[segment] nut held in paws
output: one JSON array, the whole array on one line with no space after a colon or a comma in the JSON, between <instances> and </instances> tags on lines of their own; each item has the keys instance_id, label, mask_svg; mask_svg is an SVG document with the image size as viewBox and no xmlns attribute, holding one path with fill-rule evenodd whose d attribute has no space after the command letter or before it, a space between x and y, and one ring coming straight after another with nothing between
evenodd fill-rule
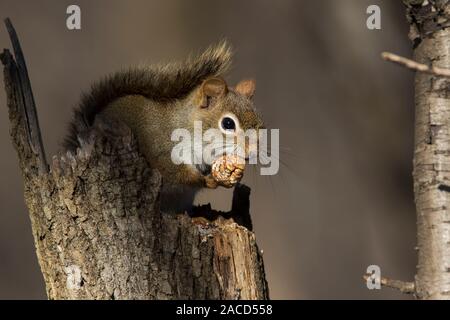
<instances>
[{"instance_id":1,"label":"nut held in paws","mask_svg":"<svg viewBox=\"0 0 450 320\"><path fill-rule=\"evenodd\" d=\"M234 155L225 155L213 161L212 168L212 175L214 179L218 182L218 184L227 188L230 188L237 184L242 178L244 173L245 164L243 160Z\"/></svg>"}]
</instances>

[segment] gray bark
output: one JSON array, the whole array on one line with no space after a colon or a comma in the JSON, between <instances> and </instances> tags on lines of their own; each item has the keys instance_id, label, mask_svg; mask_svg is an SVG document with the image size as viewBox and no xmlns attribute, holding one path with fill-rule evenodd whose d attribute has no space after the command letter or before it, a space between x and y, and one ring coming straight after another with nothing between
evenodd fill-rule
<instances>
[{"instance_id":1,"label":"gray bark","mask_svg":"<svg viewBox=\"0 0 450 320\"><path fill-rule=\"evenodd\" d=\"M249 216L249 188L240 184L235 188L232 212L219 214L207 206L197 209L198 217L191 217L185 213L172 215L159 211L159 195L161 180L159 173L150 169L138 149L137 142L126 125L98 121L90 136L83 141L83 147L74 154L70 153L54 156L50 167L46 161L32 93L22 53L13 28L8 25L15 52L15 59L6 49L0 57L4 65L4 75L13 144L17 152L24 182L25 200L29 210L37 255L49 299L268 299L268 291L261 252L257 247Z\"/></svg>"},{"instance_id":2,"label":"gray bark","mask_svg":"<svg viewBox=\"0 0 450 320\"><path fill-rule=\"evenodd\" d=\"M418 299L450 299L450 111L449 78L418 72L415 79L415 102L416 106L415 121L414 185L417 214L418 258L417 272L415 282L415 293ZM407 7L407 16L411 26L410 37L414 45L414 60L420 63L442 68L450 69L450 4L448 0L432 1L403 0Z\"/></svg>"}]
</instances>

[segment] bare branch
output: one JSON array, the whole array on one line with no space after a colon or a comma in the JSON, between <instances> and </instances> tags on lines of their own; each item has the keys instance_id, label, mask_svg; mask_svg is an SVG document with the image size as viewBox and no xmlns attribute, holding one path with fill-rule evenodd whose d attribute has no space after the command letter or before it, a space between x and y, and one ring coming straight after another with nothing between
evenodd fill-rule
<instances>
[{"instance_id":1,"label":"bare branch","mask_svg":"<svg viewBox=\"0 0 450 320\"><path fill-rule=\"evenodd\" d=\"M392 62L400 65L412 70L425 73L431 74L436 76L445 77L450 77L450 69L441 68L419 63L415 61L409 59L392 53L386 52L382 52L381 56L384 60Z\"/></svg>"},{"instance_id":2,"label":"bare branch","mask_svg":"<svg viewBox=\"0 0 450 320\"><path fill-rule=\"evenodd\" d=\"M388 279L390 278L381 277L380 282L382 286L387 287L401 291L402 293L409 294L414 294L415 292L415 286L414 282L407 282L398 280ZM365 274L363 278L366 282L371 276L371 274Z\"/></svg>"}]
</instances>

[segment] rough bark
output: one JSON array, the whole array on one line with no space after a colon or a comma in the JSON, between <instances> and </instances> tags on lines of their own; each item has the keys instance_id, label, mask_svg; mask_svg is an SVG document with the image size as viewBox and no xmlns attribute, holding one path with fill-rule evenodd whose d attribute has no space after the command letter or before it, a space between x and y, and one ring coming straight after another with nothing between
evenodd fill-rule
<instances>
[{"instance_id":1,"label":"rough bark","mask_svg":"<svg viewBox=\"0 0 450 320\"><path fill-rule=\"evenodd\" d=\"M418 299L450 299L450 113L449 78L418 72L415 79L415 142L414 165L414 186L417 215L418 255L417 273L415 280L415 293ZM414 45L414 60L421 63L450 70L450 2L446 0L427 1L403 0L407 7L407 16L411 26L410 37Z\"/></svg>"},{"instance_id":2,"label":"rough bark","mask_svg":"<svg viewBox=\"0 0 450 320\"><path fill-rule=\"evenodd\" d=\"M136 141L127 126L99 121L91 135L76 152L54 156L50 167L46 162L33 97L20 47L13 28L8 25L15 52L15 59L6 49L1 56L4 67L5 86L11 126L11 137L17 152L24 182L25 200L29 211L38 259L45 281L48 297L52 299L268 299L268 289L265 277L262 256L257 246L249 217L249 187L238 185L234 191L233 208L229 213L214 212L208 207L197 208L197 218L185 214L171 215L159 211L159 193L162 180L158 172L150 170L144 158L140 155Z\"/></svg>"}]
</instances>

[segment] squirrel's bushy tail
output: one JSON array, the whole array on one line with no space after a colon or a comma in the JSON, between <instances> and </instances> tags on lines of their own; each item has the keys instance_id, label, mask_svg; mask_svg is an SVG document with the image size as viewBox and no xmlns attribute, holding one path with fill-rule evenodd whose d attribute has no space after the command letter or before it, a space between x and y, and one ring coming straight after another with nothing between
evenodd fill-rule
<instances>
[{"instance_id":1,"label":"squirrel's bushy tail","mask_svg":"<svg viewBox=\"0 0 450 320\"><path fill-rule=\"evenodd\" d=\"M78 136L90 129L97 115L109 104L118 98L128 95L141 95L156 101L168 101L183 98L204 80L210 77L219 76L225 73L231 64L232 50L225 40L218 44L210 47L199 55L191 56L183 62L179 62L140 68L132 68L112 74L92 86L90 91L82 96L80 105L74 112L73 119L70 125L70 131L64 142L64 149L69 150L75 150L79 145Z\"/></svg>"}]
</instances>

